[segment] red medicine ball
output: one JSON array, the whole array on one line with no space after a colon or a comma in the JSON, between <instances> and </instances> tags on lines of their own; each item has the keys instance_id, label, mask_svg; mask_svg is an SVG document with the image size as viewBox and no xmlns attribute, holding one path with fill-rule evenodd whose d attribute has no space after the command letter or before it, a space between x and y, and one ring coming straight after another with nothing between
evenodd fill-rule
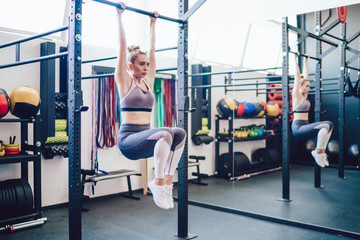
<instances>
[{"instance_id":1,"label":"red medicine ball","mask_svg":"<svg viewBox=\"0 0 360 240\"><path fill-rule=\"evenodd\" d=\"M4 117L9 111L10 107L10 101L7 92L3 89L0 88L0 118Z\"/></svg>"},{"instance_id":2,"label":"red medicine ball","mask_svg":"<svg viewBox=\"0 0 360 240\"><path fill-rule=\"evenodd\" d=\"M244 112L245 112L245 108L243 104L243 103L236 101L236 106L237 104L236 111L236 115L239 116L243 116Z\"/></svg>"}]
</instances>

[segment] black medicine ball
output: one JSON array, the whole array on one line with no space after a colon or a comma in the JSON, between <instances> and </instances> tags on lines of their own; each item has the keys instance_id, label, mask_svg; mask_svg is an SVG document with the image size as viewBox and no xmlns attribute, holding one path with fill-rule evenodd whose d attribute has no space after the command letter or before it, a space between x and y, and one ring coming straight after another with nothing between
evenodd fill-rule
<instances>
[{"instance_id":1,"label":"black medicine ball","mask_svg":"<svg viewBox=\"0 0 360 240\"><path fill-rule=\"evenodd\" d=\"M216 108L217 108L218 113L223 117L227 117L232 116L233 112L236 108L236 104L234 100L229 98L222 98L217 104Z\"/></svg>"}]
</instances>

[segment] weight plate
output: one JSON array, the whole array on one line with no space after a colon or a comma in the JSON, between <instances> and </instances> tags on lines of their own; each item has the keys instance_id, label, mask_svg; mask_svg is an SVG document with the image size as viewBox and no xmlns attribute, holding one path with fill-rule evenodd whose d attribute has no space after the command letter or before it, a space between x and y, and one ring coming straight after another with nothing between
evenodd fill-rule
<instances>
[{"instance_id":1,"label":"weight plate","mask_svg":"<svg viewBox=\"0 0 360 240\"><path fill-rule=\"evenodd\" d=\"M5 204L4 199L5 201L3 186L2 182L0 182L0 212L3 212L4 210L4 206Z\"/></svg>"},{"instance_id":2,"label":"weight plate","mask_svg":"<svg viewBox=\"0 0 360 240\"><path fill-rule=\"evenodd\" d=\"M10 179L8 185L9 183L10 197L11 195L10 200L9 207L10 215L11 217L15 217L16 215L16 192L14 186L14 179Z\"/></svg>"},{"instance_id":3,"label":"weight plate","mask_svg":"<svg viewBox=\"0 0 360 240\"><path fill-rule=\"evenodd\" d=\"M17 215L21 215L24 214L26 205L26 201L25 194L22 184L21 179L18 179L15 183L16 194L17 200L17 205L16 209L17 211Z\"/></svg>"},{"instance_id":4,"label":"weight plate","mask_svg":"<svg viewBox=\"0 0 360 240\"><path fill-rule=\"evenodd\" d=\"M7 218L9 214L9 205L10 197L10 193L8 189L8 185L6 180L3 184L4 188L3 187L4 191L5 200L4 203L4 214L2 216L3 219Z\"/></svg>"},{"instance_id":5,"label":"weight plate","mask_svg":"<svg viewBox=\"0 0 360 240\"><path fill-rule=\"evenodd\" d=\"M25 213L31 213L33 210L33 195L31 187L29 183L25 180L23 180L22 183L25 194L26 203L25 206Z\"/></svg>"}]
</instances>

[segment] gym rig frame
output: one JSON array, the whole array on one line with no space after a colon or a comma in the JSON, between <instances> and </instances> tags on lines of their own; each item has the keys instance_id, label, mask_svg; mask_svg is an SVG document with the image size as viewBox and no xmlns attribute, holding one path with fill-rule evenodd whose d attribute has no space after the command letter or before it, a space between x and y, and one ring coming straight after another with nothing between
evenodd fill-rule
<instances>
[{"instance_id":1,"label":"gym rig frame","mask_svg":"<svg viewBox=\"0 0 360 240\"><path fill-rule=\"evenodd\" d=\"M82 194L81 177L81 112L84 108L83 103L81 85L81 60L81 32L82 4L82 0L74 0L70 2L69 22L68 59L68 97L69 165L69 240L81 239L81 198ZM178 5L180 19L176 19L163 16L159 16L160 19L171 21L179 24L178 57L177 76L178 74L179 95L178 93L179 119L178 126L188 132L188 125L187 116L189 109L188 90L187 86L188 78L187 74L188 70L188 18L207 0L198 0L191 9L188 9L188 0L179 0ZM197 236L189 236L188 231L188 168L188 161L187 142L185 142L185 149L178 168L179 179L178 180L178 228L177 239L190 239ZM114 7L121 8L120 4L104 0L93 0L97 2ZM153 16L153 13L129 7L127 9L144 15Z\"/></svg>"},{"instance_id":2,"label":"gym rig frame","mask_svg":"<svg viewBox=\"0 0 360 240\"><path fill-rule=\"evenodd\" d=\"M68 56L68 119L69 151L69 240L81 239L81 216L82 210L81 199L82 195L81 174L81 112L85 110L82 97L81 80L88 77L81 77L81 66L82 62L81 47L81 36L82 0L71 0L69 8L69 25L52 31L36 35L6 44L1 45L0 48L16 44L16 63L0 65L0 69L10 67L64 57ZM317 33L313 34L305 31L300 27L289 26L287 18L283 18L282 27L282 42L283 56L282 73L283 97L285 103L289 98L289 77L288 73L289 53L288 33L289 29L298 32L301 36L299 44L309 37L316 40L316 57L311 57L317 61L315 76L315 120L319 122L321 111L321 62L323 57L340 45L341 53L340 59L339 96L339 177L344 178L344 164L343 160L344 152L343 148L345 112L344 85L346 68L360 71L360 69L348 66L353 61L359 57L360 51L351 48L346 45L359 37L360 32L346 40L345 30L347 23L341 23L341 35L339 39L326 33L338 24L338 20L321 30L321 12L316 12L315 22ZM188 200L188 168L187 141L184 152L179 165L178 212L178 239L189 239L197 237L188 235L188 204L224 212L242 215L263 220L327 233L359 238L360 234L352 232L267 216L259 214ZM189 100L188 93L188 27L187 23L188 19L206 0L200 0L188 11L188 0L179 0L179 19L174 19L161 16L160 18L179 23L178 58L178 67L165 70L177 70L179 90L179 121L178 126L188 131ZM65 30L69 30L68 51L27 60L20 61L20 43ZM290 201L288 152L289 122L288 123L289 109L288 103L283 105L282 131L283 183L282 201ZM315 187L320 187L321 169L315 165ZM322 41L333 46L326 52L322 54ZM358 55L346 62L346 50ZM324 38L325 34L342 42L337 44ZM153 14L141 10L128 8L128 10L147 15ZM93 0L105 4L120 7L112 2L101 0ZM228 72L231 85L231 76L232 72ZM358 117L357 121L360 126L360 118ZM300 44L299 51L304 46Z\"/></svg>"}]
</instances>

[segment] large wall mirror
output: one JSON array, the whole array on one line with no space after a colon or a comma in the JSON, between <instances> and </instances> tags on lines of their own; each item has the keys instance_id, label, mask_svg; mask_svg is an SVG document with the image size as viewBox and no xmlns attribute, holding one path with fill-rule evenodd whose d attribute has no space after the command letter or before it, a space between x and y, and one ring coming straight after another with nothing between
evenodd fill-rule
<instances>
[{"instance_id":1,"label":"large wall mirror","mask_svg":"<svg viewBox=\"0 0 360 240\"><path fill-rule=\"evenodd\" d=\"M300 50L302 54L308 54L314 57L308 60L311 88L309 95L311 106L309 117L310 122L315 122L315 79L317 55L321 54L321 120L328 120L334 122L334 129L327 150L330 166L321 169L321 187L315 187L315 167L311 152L316 146L315 140L296 140L292 135L290 122L288 142L289 166L289 182L285 181L281 163L282 151L282 118L265 118L239 117L236 110L223 117L219 116L217 106L223 98L235 99L236 108L241 104L243 108L247 101L277 102L281 109L281 101L275 98L269 99L270 84L280 84L279 89L276 93L281 93L281 82L283 53L282 52L282 18L272 21L257 22L245 27L246 39L242 39L234 33L229 33L226 38L238 38L240 43L247 43L240 56L234 51L233 58L241 62L242 70L264 67L264 70L234 73L239 69L229 67L223 68L217 65L211 65L210 73L233 71L233 73L211 75L211 85L229 85L211 88L211 122L208 134L216 139L208 144L195 144L189 140L189 155L206 156L199 169L211 169L218 174L200 180L208 184L207 186L189 183L189 203L195 205L262 218L268 217L276 222L283 220L308 225L321 226L325 229L333 228L343 231L360 233L360 209L357 205L359 201L360 177L357 167L359 164L354 145L359 144L358 130L359 98L352 96L344 98L344 115L345 129L343 134L344 158L344 178L339 176L337 151L339 140L339 97L339 76L341 68L341 44L345 43L341 36L342 27L346 28L346 60L347 68L345 77L349 77L354 86L358 80L360 65L359 56L360 39L351 39L359 35L360 4L347 6L346 25L343 26L339 19L337 7L320 11L321 27L321 38L337 45L336 47L322 40L321 53L317 53L317 40L311 36L302 41L302 35L289 29L289 69L290 81L292 85L294 72L294 51ZM306 14L288 17L290 25L316 35L315 12L310 12ZM257 171L246 170L247 174L236 170L240 168L250 168L249 164L259 164ZM284 184L289 184L290 194L289 200L283 198ZM269 137L264 132L261 139L257 134L263 128L268 130ZM212 47L225 49L229 46L217 45ZM195 168L189 168L189 175L196 172ZM300 68L302 68L303 57L299 56ZM248 139L252 135L253 139L245 140L244 131ZM245 111L250 111L249 106L245 106ZM274 111L274 106L270 106L269 111ZM264 35L254 35L260 31ZM234 45L232 49L242 49ZM228 106L234 104L223 102ZM190 120L197 116L191 115ZM259 41L255 36L261 36ZM272 160L271 164L265 162ZM232 126L232 132L228 132Z\"/></svg>"}]
</instances>

